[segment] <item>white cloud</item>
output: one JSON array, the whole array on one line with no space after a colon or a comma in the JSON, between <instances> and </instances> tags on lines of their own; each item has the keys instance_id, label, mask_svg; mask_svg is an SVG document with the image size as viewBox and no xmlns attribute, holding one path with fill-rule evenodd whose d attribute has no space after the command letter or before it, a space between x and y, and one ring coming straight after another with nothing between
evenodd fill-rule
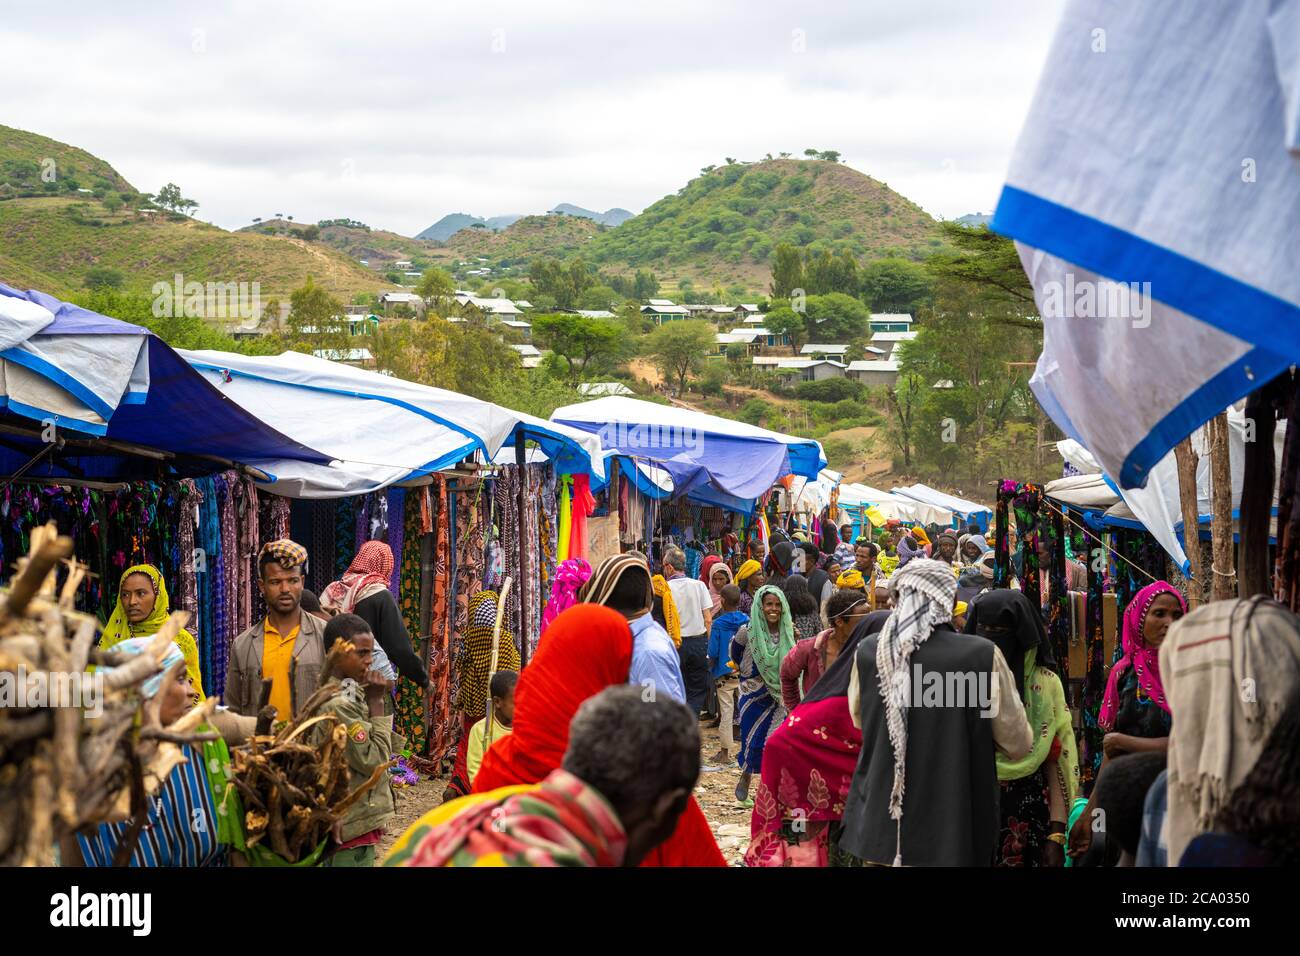
<instances>
[{"instance_id":1,"label":"white cloud","mask_svg":"<svg viewBox=\"0 0 1300 956\"><path fill-rule=\"evenodd\" d=\"M707 5L669 0L648 4L486 2L465 10L424 3L318 3L67 4L56 19L35 4L10 9L0 27L0 62L23 65L7 71L0 106L5 122L86 148L110 162L139 188L152 191L171 179L200 203L200 216L232 229L281 210L303 221L346 215L412 235L447 212L541 212L561 200L599 209L620 205L635 211L676 190L706 164L810 147L841 150L844 160L945 218L993 206L1063 0L818 3L728 2Z\"/></svg>"}]
</instances>

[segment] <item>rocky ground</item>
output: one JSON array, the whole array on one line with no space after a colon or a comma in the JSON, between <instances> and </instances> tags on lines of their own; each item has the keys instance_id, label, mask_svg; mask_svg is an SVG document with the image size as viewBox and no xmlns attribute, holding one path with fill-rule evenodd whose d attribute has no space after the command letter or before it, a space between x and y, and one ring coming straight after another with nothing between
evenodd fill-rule
<instances>
[{"instance_id":1,"label":"rocky ground","mask_svg":"<svg viewBox=\"0 0 1300 956\"><path fill-rule=\"evenodd\" d=\"M720 744L717 730L701 725L702 761L705 768L696 787L696 796L713 830L717 842L729 864L739 866L749 841L751 810L737 808L734 791L740 775L733 758L728 767L712 769L708 759L719 751ZM379 861L408 826L429 810L440 804L447 777L432 778L422 775L418 784L396 790L397 817L390 825L377 855Z\"/></svg>"}]
</instances>

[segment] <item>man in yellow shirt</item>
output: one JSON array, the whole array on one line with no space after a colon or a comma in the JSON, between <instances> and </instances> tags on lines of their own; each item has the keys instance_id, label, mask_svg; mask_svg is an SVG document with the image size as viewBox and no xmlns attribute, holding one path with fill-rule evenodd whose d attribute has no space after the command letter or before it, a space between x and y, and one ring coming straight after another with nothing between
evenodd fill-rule
<instances>
[{"instance_id":1,"label":"man in yellow shirt","mask_svg":"<svg viewBox=\"0 0 1300 956\"><path fill-rule=\"evenodd\" d=\"M300 604L307 558L306 549L287 538L265 544L259 555L260 586L267 608L267 616L237 637L232 645L224 697L228 706L237 713L255 717L260 709L259 699L263 679L272 681L270 703L276 708L278 720L287 720L317 689L324 660L323 639L324 624L313 615L303 612Z\"/></svg>"},{"instance_id":2,"label":"man in yellow shirt","mask_svg":"<svg viewBox=\"0 0 1300 956\"><path fill-rule=\"evenodd\" d=\"M486 752L493 742L511 733L515 706L515 688L519 675L512 671L498 671L492 675L489 686L494 717L491 738L487 737L487 717L483 718L472 726L468 736L467 753L467 776L472 784Z\"/></svg>"}]
</instances>

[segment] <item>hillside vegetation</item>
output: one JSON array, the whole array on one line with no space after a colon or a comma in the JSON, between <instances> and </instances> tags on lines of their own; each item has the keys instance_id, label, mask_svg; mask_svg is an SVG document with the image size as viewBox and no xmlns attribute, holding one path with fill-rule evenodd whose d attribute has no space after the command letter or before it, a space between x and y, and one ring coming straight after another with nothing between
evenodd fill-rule
<instances>
[{"instance_id":1,"label":"hillside vegetation","mask_svg":"<svg viewBox=\"0 0 1300 956\"><path fill-rule=\"evenodd\" d=\"M498 233L479 228L463 229L447 240L442 249L434 250L432 259L442 262L458 259L484 257L499 265L524 264L537 257L546 256L561 258L583 253L589 242L609 229L587 218L560 214L525 216Z\"/></svg>"},{"instance_id":2,"label":"hillside vegetation","mask_svg":"<svg viewBox=\"0 0 1300 956\"><path fill-rule=\"evenodd\" d=\"M125 291L147 292L158 281L171 282L178 271L189 282L260 282L262 298L285 296L313 276L318 284L342 297L385 288L381 278L334 248L291 238L276 238L248 232L231 233L206 223L164 214L142 217L133 212L110 213L98 202L63 197L11 199L0 203L0 281L34 288L65 297L82 287L91 268L110 268L120 271Z\"/></svg>"},{"instance_id":3,"label":"hillside vegetation","mask_svg":"<svg viewBox=\"0 0 1300 956\"><path fill-rule=\"evenodd\" d=\"M584 258L614 268L651 268L662 277L739 283L758 290L765 285L772 252L779 243L849 252L862 260L893 256L919 258L940 245L938 223L916 204L868 176L840 163L821 160L774 159L750 164L733 163L708 170L673 195L665 197L625 223L593 240Z\"/></svg>"},{"instance_id":4,"label":"hillside vegetation","mask_svg":"<svg viewBox=\"0 0 1300 956\"><path fill-rule=\"evenodd\" d=\"M133 193L139 192L108 163L79 148L27 131L0 125L0 198L18 195L56 194L84 189Z\"/></svg>"}]
</instances>

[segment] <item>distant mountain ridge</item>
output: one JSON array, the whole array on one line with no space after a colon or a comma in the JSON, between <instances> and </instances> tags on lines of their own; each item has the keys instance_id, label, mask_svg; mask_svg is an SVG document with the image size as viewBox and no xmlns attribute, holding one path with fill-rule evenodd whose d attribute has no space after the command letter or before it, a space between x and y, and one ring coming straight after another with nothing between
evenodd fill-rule
<instances>
[{"instance_id":1,"label":"distant mountain ridge","mask_svg":"<svg viewBox=\"0 0 1300 956\"><path fill-rule=\"evenodd\" d=\"M494 232L505 230L527 216L523 214L502 215L486 218L464 213L447 214L417 235L416 239L445 242L462 229L483 227ZM569 203L560 203L550 209L547 214L561 214L589 219L600 225L616 226L635 216L631 211L617 207L599 212Z\"/></svg>"},{"instance_id":2,"label":"distant mountain ridge","mask_svg":"<svg viewBox=\"0 0 1300 956\"><path fill-rule=\"evenodd\" d=\"M633 212L617 207L611 208L602 213L567 203L562 203L549 210L552 214L559 213L587 218L601 224L613 227L618 225L634 216Z\"/></svg>"}]
</instances>

